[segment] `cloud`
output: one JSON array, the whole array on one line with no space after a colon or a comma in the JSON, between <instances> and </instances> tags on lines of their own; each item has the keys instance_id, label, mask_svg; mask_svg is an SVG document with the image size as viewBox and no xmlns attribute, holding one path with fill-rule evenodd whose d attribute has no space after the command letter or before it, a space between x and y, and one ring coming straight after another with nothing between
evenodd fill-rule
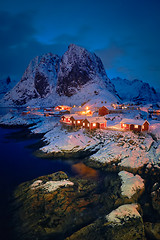
<instances>
[{"instance_id":1,"label":"cloud","mask_svg":"<svg viewBox=\"0 0 160 240\"><path fill-rule=\"evenodd\" d=\"M109 43L111 44L106 48L95 50L95 52L101 59L106 69L109 69L115 67L117 59L120 57L125 55L125 49L120 46L114 42L111 42L113 43Z\"/></svg>"},{"instance_id":2,"label":"cloud","mask_svg":"<svg viewBox=\"0 0 160 240\"><path fill-rule=\"evenodd\" d=\"M15 45L22 44L30 39L35 35L36 31L33 27L32 21L33 19L33 13L27 12L16 14L16 15L8 13L8 12L1 11L0 14L0 37L1 35L0 42L0 46L4 48L14 47Z\"/></svg>"}]
</instances>

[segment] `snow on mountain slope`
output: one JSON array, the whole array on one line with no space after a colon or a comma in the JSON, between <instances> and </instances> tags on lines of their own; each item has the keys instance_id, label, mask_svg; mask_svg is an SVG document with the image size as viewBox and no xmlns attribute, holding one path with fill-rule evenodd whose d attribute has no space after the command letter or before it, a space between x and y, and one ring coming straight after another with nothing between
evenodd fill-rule
<instances>
[{"instance_id":1,"label":"snow on mountain slope","mask_svg":"<svg viewBox=\"0 0 160 240\"><path fill-rule=\"evenodd\" d=\"M132 81L130 81L126 79L122 79L118 77L116 78L114 78L110 81L113 83L118 94L123 101L132 101L138 103L152 103L160 101L160 96L152 86L151 88L149 84L142 81L136 79Z\"/></svg>"},{"instance_id":2,"label":"snow on mountain slope","mask_svg":"<svg viewBox=\"0 0 160 240\"><path fill-rule=\"evenodd\" d=\"M74 95L76 92L80 90L82 86L88 83L98 83L102 88L106 88L111 92L116 93L113 85L110 81L106 74L102 63L100 59L93 53L92 53L81 47L72 44L70 45L69 45L68 49L63 56L60 65L60 70L58 74L57 90L56 88L56 90L59 95L63 95L70 96Z\"/></svg>"},{"instance_id":3,"label":"snow on mountain slope","mask_svg":"<svg viewBox=\"0 0 160 240\"><path fill-rule=\"evenodd\" d=\"M7 79L1 79L0 82L0 99L9 91L14 87L17 82L16 80L12 80L8 77ZM10 80L7 80L8 79Z\"/></svg>"},{"instance_id":4,"label":"snow on mountain slope","mask_svg":"<svg viewBox=\"0 0 160 240\"><path fill-rule=\"evenodd\" d=\"M32 99L45 97L49 94L52 93L53 89L56 85L58 69L59 69L59 65L60 59L57 55L53 55L52 53L48 53L43 55L39 57L34 58L30 63L23 75L20 81L13 89L6 94L3 100L4 104L6 103L7 105L11 104L19 105L23 105Z\"/></svg>"},{"instance_id":5,"label":"snow on mountain slope","mask_svg":"<svg viewBox=\"0 0 160 240\"><path fill-rule=\"evenodd\" d=\"M36 58L32 60L25 72L21 80L11 91L7 93L3 99L0 104L7 105L25 105L52 106L64 103L70 105L77 104L81 104L98 98L104 100L108 102L115 102L120 101L114 86L110 81L106 74L102 63L100 59L94 54L81 47L71 44L68 49L64 54L61 59L56 55L50 53Z\"/></svg>"}]
</instances>

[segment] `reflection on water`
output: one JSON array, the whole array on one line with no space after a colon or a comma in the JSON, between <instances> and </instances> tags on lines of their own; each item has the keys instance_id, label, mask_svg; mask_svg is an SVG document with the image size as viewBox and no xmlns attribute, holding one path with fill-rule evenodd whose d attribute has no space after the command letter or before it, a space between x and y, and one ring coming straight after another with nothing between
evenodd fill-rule
<instances>
[{"instance_id":1,"label":"reflection on water","mask_svg":"<svg viewBox=\"0 0 160 240\"><path fill-rule=\"evenodd\" d=\"M84 178L91 178L96 179L100 176L99 175L98 171L86 166L84 163L80 162L81 163L77 163L73 165L72 166L72 171L79 175L80 176Z\"/></svg>"}]
</instances>

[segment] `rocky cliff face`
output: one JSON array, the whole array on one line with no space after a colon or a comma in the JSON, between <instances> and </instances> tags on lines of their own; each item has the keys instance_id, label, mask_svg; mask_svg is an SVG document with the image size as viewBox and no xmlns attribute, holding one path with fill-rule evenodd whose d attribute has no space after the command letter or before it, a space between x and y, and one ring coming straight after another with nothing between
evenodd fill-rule
<instances>
[{"instance_id":1,"label":"rocky cliff face","mask_svg":"<svg viewBox=\"0 0 160 240\"><path fill-rule=\"evenodd\" d=\"M79 90L80 90L82 86L88 83L93 83L97 82L97 78L99 80L99 84L104 86L105 87L110 91L115 93L115 91L114 87L110 81L106 74L101 60L93 53L91 53L85 49L81 47L72 44L68 46L68 51L66 51L62 58L60 65L60 70L58 74L57 90L56 88L56 90L59 95L65 95L69 97L73 95Z\"/></svg>"},{"instance_id":2,"label":"rocky cliff face","mask_svg":"<svg viewBox=\"0 0 160 240\"><path fill-rule=\"evenodd\" d=\"M53 89L56 85L57 79L57 74L59 69L60 57L51 53L50 53L43 55L39 57L34 58L30 63L23 75L19 83L10 91L6 94L4 100L10 102L12 102L17 105L22 105L26 103L30 100L36 98L43 98L47 96L48 94L52 93Z\"/></svg>"},{"instance_id":3,"label":"rocky cliff face","mask_svg":"<svg viewBox=\"0 0 160 240\"><path fill-rule=\"evenodd\" d=\"M126 79L122 79L118 77L113 79L110 81L114 84L115 88L119 95L122 100L127 101L132 101L138 103L152 103L160 101L160 96L153 87L152 88L149 84L142 81L136 79L132 81L130 81Z\"/></svg>"},{"instance_id":4,"label":"rocky cliff face","mask_svg":"<svg viewBox=\"0 0 160 240\"><path fill-rule=\"evenodd\" d=\"M20 81L12 90L7 93L1 102L1 104L8 105L40 105L51 106L65 102L65 104L81 104L95 98L104 99L110 102L116 102L118 97L113 84L112 84L107 76L101 61L95 54L90 52L83 48L73 44L70 44L68 49L61 58L58 56L51 53L45 54L42 56L34 58L30 63Z\"/></svg>"}]
</instances>

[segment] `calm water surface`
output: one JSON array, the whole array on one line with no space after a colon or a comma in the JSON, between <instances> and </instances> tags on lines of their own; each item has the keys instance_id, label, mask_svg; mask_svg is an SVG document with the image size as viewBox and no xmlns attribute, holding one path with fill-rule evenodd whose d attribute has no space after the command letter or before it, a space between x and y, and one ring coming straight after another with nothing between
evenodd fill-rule
<instances>
[{"instance_id":1,"label":"calm water surface","mask_svg":"<svg viewBox=\"0 0 160 240\"><path fill-rule=\"evenodd\" d=\"M72 164L68 161L56 160L42 159L38 158L33 155L33 149L26 147L40 140L36 138L24 139L16 138L16 135L14 133L14 138L10 137L13 133L18 132L23 129L16 128L12 129L6 128L0 128L0 240L5 240L12 239L9 232L8 225L9 217L7 211L9 204L9 200L16 186L23 182L34 179L36 177L52 173L58 171L64 171L70 176L76 175L72 169ZM7 113L9 109L0 109L0 115Z\"/></svg>"},{"instance_id":2,"label":"calm water surface","mask_svg":"<svg viewBox=\"0 0 160 240\"><path fill-rule=\"evenodd\" d=\"M27 146L34 144L40 140L34 137L27 139L27 137L20 137L20 131L23 131L23 128L4 128L0 127L0 240L15 240L12 236L12 232L9 226L10 217L7 212L12 194L15 188L21 183L35 178L44 175L50 174L57 171L62 171L66 172L69 177L72 176L78 175L82 177L89 177L93 178L98 176L98 172L92 169L85 166L82 162L74 160L75 161L43 159L35 157L33 154L34 149ZM0 108L0 115L3 115L14 109ZM24 109L14 110L20 112Z\"/></svg>"}]
</instances>

